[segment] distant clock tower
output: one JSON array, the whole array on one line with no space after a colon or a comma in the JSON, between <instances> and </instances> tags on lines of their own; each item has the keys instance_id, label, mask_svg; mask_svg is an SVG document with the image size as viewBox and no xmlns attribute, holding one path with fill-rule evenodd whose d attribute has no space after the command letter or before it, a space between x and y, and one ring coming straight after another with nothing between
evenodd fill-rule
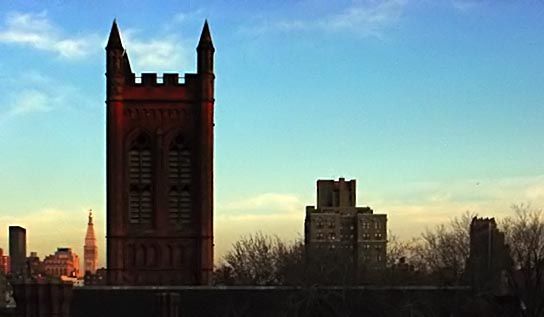
<instances>
[{"instance_id":1,"label":"distant clock tower","mask_svg":"<svg viewBox=\"0 0 544 317\"><path fill-rule=\"evenodd\" d=\"M95 235L93 221L92 210L89 210L88 223L85 239L84 250L84 273L89 272L95 275L97 268L98 256L98 252Z\"/></svg>"},{"instance_id":2,"label":"distant clock tower","mask_svg":"<svg viewBox=\"0 0 544 317\"><path fill-rule=\"evenodd\" d=\"M108 281L109 285L202 285L209 284L213 267L213 164L214 86L213 56L215 51L207 22L204 25L197 48L197 72L185 74L182 78L178 73L166 73L161 76L154 73L144 73L139 76L132 72L127 52L123 47L117 24L114 20L106 49L107 69L106 75L107 89L106 105L107 133L107 259Z\"/></svg>"}]
</instances>

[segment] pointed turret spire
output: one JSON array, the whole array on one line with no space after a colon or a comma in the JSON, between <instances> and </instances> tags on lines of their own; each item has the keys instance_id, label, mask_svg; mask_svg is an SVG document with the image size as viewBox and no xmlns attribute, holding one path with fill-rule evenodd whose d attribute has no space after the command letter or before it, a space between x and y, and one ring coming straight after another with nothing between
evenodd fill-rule
<instances>
[{"instance_id":1,"label":"pointed turret spire","mask_svg":"<svg viewBox=\"0 0 544 317\"><path fill-rule=\"evenodd\" d=\"M114 19L107 44L106 49L115 49L113 48L123 49L119 30L117 24L116 19Z\"/></svg>"},{"instance_id":2,"label":"pointed turret spire","mask_svg":"<svg viewBox=\"0 0 544 317\"><path fill-rule=\"evenodd\" d=\"M212 41L211 35L208 24L207 19L205 22L197 48L197 72L200 74L206 73L211 74L213 73L213 57L215 50Z\"/></svg>"},{"instance_id":3,"label":"pointed turret spire","mask_svg":"<svg viewBox=\"0 0 544 317\"><path fill-rule=\"evenodd\" d=\"M209 29L209 25L206 19L205 21L201 35L198 46L196 47L199 49L210 49L214 52L214 47L212 41L211 34Z\"/></svg>"},{"instance_id":4,"label":"pointed turret spire","mask_svg":"<svg viewBox=\"0 0 544 317\"><path fill-rule=\"evenodd\" d=\"M88 225L93 225L92 210L91 208L89 211L88 221Z\"/></svg>"}]
</instances>

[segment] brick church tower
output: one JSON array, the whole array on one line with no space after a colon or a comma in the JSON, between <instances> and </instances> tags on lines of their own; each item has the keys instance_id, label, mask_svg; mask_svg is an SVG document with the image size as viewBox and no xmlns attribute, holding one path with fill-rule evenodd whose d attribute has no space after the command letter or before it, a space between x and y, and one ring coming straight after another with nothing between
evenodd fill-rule
<instances>
[{"instance_id":1,"label":"brick church tower","mask_svg":"<svg viewBox=\"0 0 544 317\"><path fill-rule=\"evenodd\" d=\"M214 88L213 57L215 51L207 22L204 25L197 49L197 73L188 73L182 78L176 73L165 73L161 77L154 73L144 73L138 78L131 68L127 52L123 47L117 25L114 21L106 48L107 60L107 96L106 100L107 116L107 250L108 284L116 285L204 285L210 282L213 265L213 162Z\"/></svg>"}]
</instances>

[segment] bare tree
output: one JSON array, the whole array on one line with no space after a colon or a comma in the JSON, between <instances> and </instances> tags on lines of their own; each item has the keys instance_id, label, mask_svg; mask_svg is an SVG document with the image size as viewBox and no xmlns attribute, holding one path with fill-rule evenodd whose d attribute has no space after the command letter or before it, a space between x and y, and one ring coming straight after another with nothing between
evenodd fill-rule
<instances>
[{"instance_id":1,"label":"bare tree","mask_svg":"<svg viewBox=\"0 0 544 317\"><path fill-rule=\"evenodd\" d=\"M425 268L417 252L419 250L421 243L421 239L417 238L414 238L410 240L400 240L397 236L390 232L388 235L389 239L387 244L386 263L386 269L383 273L383 281L387 284L393 285L398 284L419 284L425 282L424 278Z\"/></svg>"},{"instance_id":2,"label":"bare tree","mask_svg":"<svg viewBox=\"0 0 544 317\"><path fill-rule=\"evenodd\" d=\"M414 256L412 257L414 264L420 267L427 272L430 276L431 281L447 284L460 284L465 270L466 261L469 255L470 249L470 223L475 214L467 210L462 216L453 218L447 225L442 224L437 226L432 230L428 229L421 236L420 242L415 245L413 250Z\"/></svg>"},{"instance_id":3,"label":"bare tree","mask_svg":"<svg viewBox=\"0 0 544 317\"><path fill-rule=\"evenodd\" d=\"M289 279L296 279L300 275L296 272L302 270L302 260L303 254L301 242L296 242L292 244L287 244L278 238L280 237L265 235L261 232L244 236L232 245L232 249L224 256L223 261L215 270L214 275L216 284L237 285L270 285L293 284Z\"/></svg>"},{"instance_id":4,"label":"bare tree","mask_svg":"<svg viewBox=\"0 0 544 317\"><path fill-rule=\"evenodd\" d=\"M504 219L501 224L505 234L505 238L510 248L510 252L514 265L512 269L509 273L511 290L522 302L521 306L525 312L525 316L544 316L544 216L542 210L535 208L529 204L519 204L511 206L516 215Z\"/></svg>"}]
</instances>

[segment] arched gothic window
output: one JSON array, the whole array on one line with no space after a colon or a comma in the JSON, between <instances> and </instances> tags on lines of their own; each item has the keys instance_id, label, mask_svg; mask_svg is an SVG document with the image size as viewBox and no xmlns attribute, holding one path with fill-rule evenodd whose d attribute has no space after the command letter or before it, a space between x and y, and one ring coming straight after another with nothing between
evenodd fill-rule
<instances>
[{"instance_id":1,"label":"arched gothic window","mask_svg":"<svg viewBox=\"0 0 544 317\"><path fill-rule=\"evenodd\" d=\"M182 137L180 136L174 139L169 148L168 159L168 173L170 188L168 197L169 215L169 219L171 223L180 224L187 224L191 222L191 209L192 205L191 194L191 152L189 148Z\"/></svg>"},{"instance_id":2,"label":"arched gothic window","mask_svg":"<svg viewBox=\"0 0 544 317\"><path fill-rule=\"evenodd\" d=\"M148 136L142 134L132 143L128 153L129 190L129 223L136 224L149 224L152 220L152 194L151 190L152 176L152 160L151 143Z\"/></svg>"}]
</instances>

